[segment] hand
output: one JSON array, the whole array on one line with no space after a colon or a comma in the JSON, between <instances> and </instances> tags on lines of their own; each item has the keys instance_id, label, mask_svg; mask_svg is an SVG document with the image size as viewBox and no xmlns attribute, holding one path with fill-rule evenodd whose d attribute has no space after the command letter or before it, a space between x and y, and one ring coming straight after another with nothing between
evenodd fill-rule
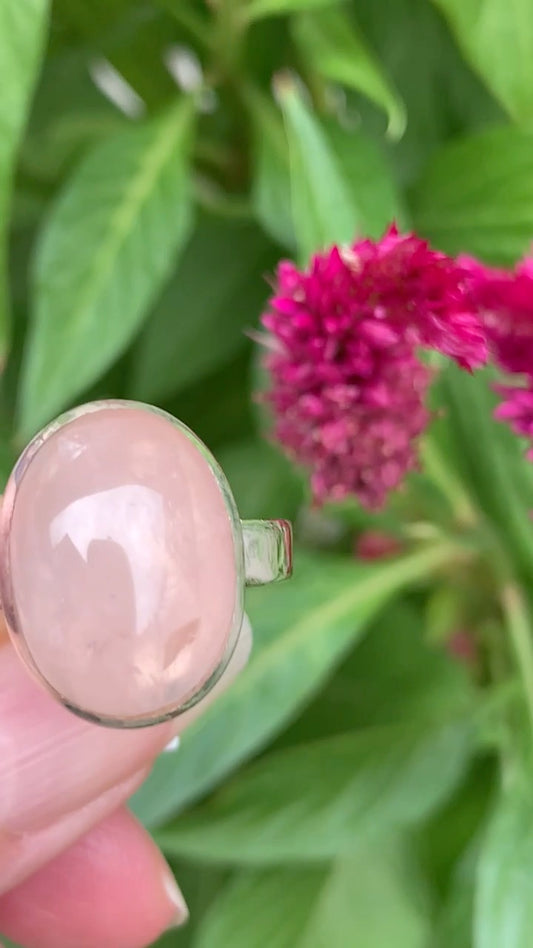
<instances>
[{"instance_id":1,"label":"hand","mask_svg":"<svg viewBox=\"0 0 533 948\"><path fill-rule=\"evenodd\" d=\"M145 778L156 756L227 686L247 661L252 640L247 619L237 649L221 681L207 699L173 722L136 731L110 730L86 723L63 708L32 681L0 629L0 933L29 948L146 948L169 927L181 925L188 918L184 900L164 859L148 834L123 805Z\"/></svg>"}]
</instances>

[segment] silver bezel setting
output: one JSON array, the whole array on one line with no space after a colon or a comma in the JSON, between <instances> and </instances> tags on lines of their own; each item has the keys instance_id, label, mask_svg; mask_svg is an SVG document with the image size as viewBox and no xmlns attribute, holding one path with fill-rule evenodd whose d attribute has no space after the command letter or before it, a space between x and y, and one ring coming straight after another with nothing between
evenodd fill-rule
<instances>
[{"instance_id":1,"label":"silver bezel setting","mask_svg":"<svg viewBox=\"0 0 533 948\"><path fill-rule=\"evenodd\" d=\"M227 480L218 463L204 443L184 424L162 409L141 402L111 399L88 403L64 413L36 434L17 460L6 486L0 513L1 548L0 553L0 595L6 623L16 650L33 675L52 696L71 711L86 720L113 728L137 728L156 725L176 717L193 707L209 693L222 675L230 660L237 642L243 621L245 573L243 532L234 498ZM155 713L127 719L101 714L78 706L57 690L41 672L34 659L20 628L12 583L9 537L18 488L33 459L45 443L56 433L83 415L109 409L139 409L157 414L177 428L191 441L206 461L222 495L230 524L233 541L236 580L235 599L232 622L223 656L215 669L198 688L177 705L166 707Z\"/></svg>"}]
</instances>

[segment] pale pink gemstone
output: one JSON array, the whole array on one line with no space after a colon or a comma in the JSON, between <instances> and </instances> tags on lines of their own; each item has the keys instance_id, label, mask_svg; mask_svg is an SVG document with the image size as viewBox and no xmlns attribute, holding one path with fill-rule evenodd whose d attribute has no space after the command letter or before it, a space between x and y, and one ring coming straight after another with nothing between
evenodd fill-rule
<instances>
[{"instance_id":1,"label":"pale pink gemstone","mask_svg":"<svg viewBox=\"0 0 533 948\"><path fill-rule=\"evenodd\" d=\"M167 417L133 404L107 403L80 415L52 433L31 459L16 489L4 560L4 590L11 601L7 612L41 676L70 704L97 717L129 721L154 718L178 707L196 694L227 658L233 632L240 621L233 525L223 494L210 466L196 444Z\"/></svg>"}]
</instances>

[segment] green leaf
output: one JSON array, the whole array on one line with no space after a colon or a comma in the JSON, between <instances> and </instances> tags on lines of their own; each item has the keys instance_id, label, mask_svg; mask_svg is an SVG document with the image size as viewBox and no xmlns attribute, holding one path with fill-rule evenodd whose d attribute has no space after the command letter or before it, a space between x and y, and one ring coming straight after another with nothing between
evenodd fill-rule
<instances>
[{"instance_id":1,"label":"green leaf","mask_svg":"<svg viewBox=\"0 0 533 948\"><path fill-rule=\"evenodd\" d=\"M271 16L284 15L301 11L329 6L340 0L250 0L243 13L246 20L251 21L260 19Z\"/></svg>"},{"instance_id":2,"label":"green leaf","mask_svg":"<svg viewBox=\"0 0 533 948\"><path fill-rule=\"evenodd\" d=\"M23 370L19 426L21 436L27 437L88 386L122 353L139 327L190 231L190 200L187 168L192 119L192 102L185 101L154 122L128 130L96 147L79 167L56 204L42 234L36 260L33 321Z\"/></svg>"},{"instance_id":3,"label":"green leaf","mask_svg":"<svg viewBox=\"0 0 533 948\"><path fill-rule=\"evenodd\" d=\"M30 129L25 141L21 156L21 165L23 173L33 181L38 181L47 186L66 177L79 158L100 142L121 131L129 125L129 121L107 102L108 108L96 108L91 104L81 101L83 92L74 97L78 104L78 111L60 113L42 129ZM70 80L76 82L76 74ZM36 108L40 104L37 96ZM15 197L21 193L19 188Z\"/></svg>"},{"instance_id":4,"label":"green leaf","mask_svg":"<svg viewBox=\"0 0 533 948\"><path fill-rule=\"evenodd\" d=\"M430 931L429 906L426 889L413 861L408 855L406 845L381 840L379 847L361 853L358 858L337 861L332 866L327 883L321 894L319 905L314 906L314 916L304 935L301 948L329 948L333 945L349 945L353 948L388 948L393 945L397 948L426 948Z\"/></svg>"},{"instance_id":5,"label":"green leaf","mask_svg":"<svg viewBox=\"0 0 533 948\"><path fill-rule=\"evenodd\" d=\"M294 577L284 586L252 590L247 601L254 632L254 651L250 663L229 690L183 736L179 756L166 755L160 758L150 776L135 798L134 811L149 825L158 824L213 787L236 766L269 740L318 690L347 651L362 634L371 617L401 588L426 576L449 558L453 553L447 545L422 551L399 560L366 568L349 561L323 556L296 556Z\"/></svg>"},{"instance_id":6,"label":"green leaf","mask_svg":"<svg viewBox=\"0 0 533 948\"><path fill-rule=\"evenodd\" d=\"M362 728L391 725L400 722L440 721L454 714L469 713L477 699L475 690L464 667L427 641L423 614L410 603L397 598L378 614L364 638L343 663L326 687L281 737L278 746L285 746L345 732L347 728Z\"/></svg>"},{"instance_id":7,"label":"green leaf","mask_svg":"<svg viewBox=\"0 0 533 948\"><path fill-rule=\"evenodd\" d=\"M173 274L143 331L136 347L132 371L131 392L135 397L149 401L160 401L191 383L202 379L212 370L230 359L246 342L245 330L256 324L269 289L263 276L274 266L275 258L272 248L258 229L251 224L203 215L179 265Z\"/></svg>"},{"instance_id":8,"label":"green leaf","mask_svg":"<svg viewBox=\"0 0 533 948\"><path fill-rule=\"evenodd\" d=\"M267 232L284 245L293 249L296 243L295 226L301 240L307 229L316 234L317 245L330 243L337 239L339 233L337 220L331 220L327 208L320 204L316 212L316 221L307 221L309 210L306 200L307 190L311 191L313 201L320 201L322 195L315 190L324 191L324 181L318 182L318 176L308 183L303 175L312 175L313 155L309 155L300 175L297 160L293 171L294 213L304 213L299 227L291 212L291 165L287 137L274 106L266 97L255 94L249 97L250 112L255 131L255 158L252 197L257 217ZM323 148L328 151L341 185L350 196L351 216L343 235L353 238L356 229L368 236L379 238L393 219L407 225L406 213L394 182L391 170L381 150L375 143L360 132L343 128L336 122L322 123L314 116L315 133L322 141ZM301 146L305 154L305 137Z\"/></svg>"},{"instance_id":9,"label":"green leaf","mask_svg":"<svg viewBox=\"0 0 533 948\"><path fill-rule=\"evenodd\" d=\"M259 948L298 948L324 888L327 884L330 872L321 868L311 869L301 867L297 871L278 868L272 870L243 872L226 890L208 913L200 927L195 948Z\"/></svg>"},{"instance_id":10,"label":"green leaf","mask_svg":"<svg viewBox=\"0 0 533 948\"><path fill-rule=\"evenodd\" d=\"M386 77L380 64L368 47L353 18L340 9L329 9L301 15L295 20L293 26L294 37L306 62L326 79L337 82L365 95L386 112L388 119L388 130L391 137L400 138L404 132L407 120L405 107L401 99Z\"/></svg>"},{"instance_id":11,"label":"green leaf","mask_svg":"<svg viewBox=\"0 0 533 948\"><path fill-rule=\"evenodd\" d=\"M4 362L7 353L9 334L7 269L7 235L14 162L24 127L45 41L48 15L48 0L3 0L0 4L0 228L0 363Z\"/></svg>"},{"instance_id":12,"label":"green leaf","mask_svg":"<svg viewBox=\"0 0 533 948\"><path fill-rule=\"evenodd\" d=\"M511 5L504 0L433 0L447 19L468 62L516 121L529 126L533 120L533 18L530 0L515 0Z\"/></svg>"},{"instance_id":13,"label":"green leaf","mask_svg":"<svg viewBox=\"0 0 533 948\"><path fill-rule=\"evenodd\" d=\"M254 160L252 190L252 200L257 218L267 232L282 245L294 249L296 242L291 210L289 152L287 139L279 114L270 99L254 91L247 96L254 136Z\"/></svg>"},{"instance_id":14,"label":"green leaf","mask_svg":"<svg viewBox=\"0 0 533 948\"><path fill-rule=\"evenodd\" d=\"M283 111L289 145L292 213L294 226L301 258L305 263L312 253L335 242L341 243L351 241L360 225L358 209L348 186L342 175L338 160L320 124L291 80L284 77L278 81L278 96Z\"/></svg>"},{"instance_id":15,"label":"green leaf","mask_svg":"<svg viewBox=\"0 0 533 948\"><path fill-rule=\"evenodd\" d=\"M441 901L449 897L451 901L455 901L454 889L463 881L469 889L468 895L471 903L473 894L473 881L477 852L477 839L485 829L488 815L492 808L492 792L500 777L498 770L499 762L495 756L482 754L473 761L463 781L444 806L416 834L417 853L435 890L441 897ZM480 706L482 727L485 723L486 696L482 694ZM455 907L450 905L452 915ZM488 702L494 699L494 692ZM451 938L449 943L455 945Z\"/></svg>"},{"instance_id":16,"label":"green leaf","mask_svg":"<svg viewBox=\"0 0 533 948\"><path fill-rule=\"evenodd\" d=\"M328 136L342 174L352 192L359 209L361 229L361 235L379 239L393 220L403 229L409 229L410 222L405 203L394 180L390 164L383 151L376 142L359 131L348 130L331 121L327 126Z\"/></svg>"},{"instance_id":17,"label":"green leaf","mask_svg":"<svg viewBox=\"0 0 533 948\"><path fill-rule=\"evenodd\" d=\"M367 851L356 858L339 860L324 868L291 870L281 869L243 873L222 895L209 912L199 930L195 948L290 948L390 948L425 948L430 934L426 894L411 860L401 845L388 842L384 846Z\"/></svg>"},{"instance_id":18,"label":"green leaf","mask_svg":"<svg viewBox=\"0 0 533 948\"><path fill-rule=\"evenodd\" d=\"M208 802L187 813L157 834L158 841L166 852L203 860L260 864L325 859L355 852L370 840L407 826L420 823L447 799L462 777L473 750L472 730L469 721L458 719L450 724L398 724L341 735L287 749L263 758L236 777Z\"/></svg>"},{"instance_id":19,"label":"green leaf","mask_svg":"<svg viewBox=\"0 0 533 948\"><path fill-rule=\"evenodd\" d=\"M405 103L408 119L405 135L393 147L394 172L402 184L413 185L425 163L439 145L449 139L504 119L504 114L478 78L468 68L458 49L442 16L428 0L395 0L391 3L380 3L375 0L359 0L353 5L362 32ZM365 128L375 128L376 117L360 95L354 95L347 90L347 114L355 112Z\"/></svg>"},{"instance_id":20,"label":"green leaf","mask_svg":"<svg viewBox=\"0 0 533 948\"><path fill-rule=\"evenodd\" d=\"M472 497L495 527L498 537L504 542L506 550L530 581L533 574L533 535L527 514L533 495L533 469L523 456L523 447L520 441L504 423L496 421L492 416L498 400L492 389L493 376L491 372L478 372L473 377L451 366L442 376L439 383L446 406L446 424L454 437L449 443L454 445L457 465L470 488Z\"/></svg>"},{"instance_id":21,"label":"green leaf","mask_svg":"<svg viewBox=\"0 0 533 948\"><path fill-rule=\"evenodd\" d=\"M510 127L500 127L479 133L444 147L434 155L412 195L412 210L415 227L447 253L469 252L493 263L511 264L528 249L533 232L533 134Z\"/></svg>"},{"instance_id":22,"label":"green leaf","mask_svg":"<svg viewBox=\"0 0 533 948\"><path fill-rule=\"evenodd\" d=\"M474 940L475 948L531 948L533 933L533 806L531 798L531 780L528 774L528 779L508 789L501 798L494 813L482 846L478 867L474 925L475 935Z\"/></svg>"},{"instance_id":23,"label":"green leaf","mask_svg":"<svg viewBox=\"0 0 533 948\"><path fill-rule=\"evenodd\" d=\"M457 864L449 891L435 922L434 939L431 943L432 948L472 948L472 935L477 855L476 847L471 845Z\"/></svg>"},{"instance_id":24,"label":"green leaf","mask_svg":"<svg viewBox=\"0 0 533 948\"><path fill-rule=\"evenodd\" d=\"M290 79L282 78L278 85L278 96L284 116L289 147L290 163L290 182L293 222L301 259L305 262L312 253L331 244L349 242L359 233L379 235L393 217L404 218L389 168L376 146L362 135L345 131L332 124L324 126L309 108Z\"/></svg>"}]
</instances>

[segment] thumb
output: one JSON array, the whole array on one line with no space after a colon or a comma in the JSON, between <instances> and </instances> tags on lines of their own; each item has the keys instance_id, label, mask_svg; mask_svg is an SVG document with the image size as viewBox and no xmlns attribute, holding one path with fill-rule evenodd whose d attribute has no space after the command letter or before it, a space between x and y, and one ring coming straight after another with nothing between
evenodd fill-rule
<instances>
[{"instance_id":1,"label":"thumb","mask_svg":"<svg viewBox=\"0 0 533 948\"><path fill-rule=\"evenodd\" d=\"M7 717L0 712L0 745L10 732L12 722L21 735L23 722L31 729L40 721L36 732L32 730L22 737L23 743L17 754L12 744L10 763L0 757L0 804L18 828L6 832L5 823L0 818L0 894L18 884L67 847L112 812L135 791L147 774L154 757L168 741L192 723L220 693L228 687L248 661L251 645L251 629L246 616L237 646L225 673L208 697L170 724L142 731L116 732L83 722L56 705L50 697L29 679L9 646L0 649L0 700L3 685L11 669L12 687L16 692L16 682L22 683L28 703L25 715L11 694L10 709L16 704L14 717ZM22 793L22 801L10 796L10 811L4 788L8 782ZM31 824L32 828L24 831L20 828ZM13 769L22 766L22 774Z\"/></svg>"},{"instance_id":2,"label":"thumb","mask_svg":"<svg viewBox=\"0 0 533 948\"><path fill-rule=\"evenodd\" d=\"M246 662L250 651L251 635L249 624L245 618L236 651L225 673L211 695L185 714L166 724L135 730L116 730L100 727L77 718L55 701L32 680L12 648L6 644L0 647L0 854L2 836L36 832L56 822L99 797L107 790L149 767L156 755L199 714L216 695L227 686Z\"/></svg>"}]
</instances>

